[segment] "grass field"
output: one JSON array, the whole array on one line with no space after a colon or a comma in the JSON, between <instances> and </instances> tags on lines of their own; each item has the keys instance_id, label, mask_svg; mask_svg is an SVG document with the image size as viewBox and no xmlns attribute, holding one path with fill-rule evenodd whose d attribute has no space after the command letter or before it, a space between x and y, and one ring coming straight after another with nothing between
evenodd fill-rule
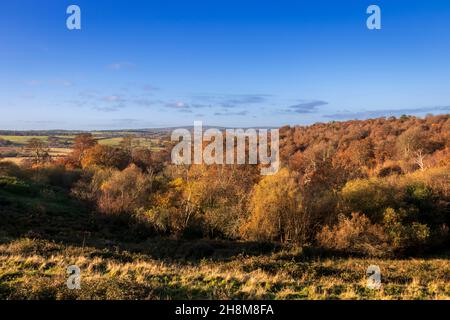
<instances>
[{"instance_id":1,"label":"grass field","mask_svg":"<svg viewBox=\"0 0 450 320\"><path fill-rule=\"evenodd\" d=\"M135 239L136 231L112 221L108 222L72 199L63 189L39 185L3 176L0 182L0 299L450 299L450 252L433 257L389 260L335 256L318 252L313 248L284 248L277 244L202 240L176 240L168 238ZM377 265L381 268L382 288L378 290L368 289L366 271L369 265ZM71 265L77 265L81 271L81 290L69 290L66 285L67 269Z\"/></svg>"},{"instance_id":2,"label":"grass field","mask_svg":"<svg viewBox=\"0 0 450 320\"><path fill-rule=\"evenodd\" d=\"M37 139L45 141L47 141L48 137L49 136L12 136L6 135L8 136L2 135L0 135L0 139L2 139L10 141L14 143L23 145L27 144L30 139Z\"/></svg>"},{"instance_id":3,"label":"grass field","mask_svg":"<svg viewBox=\"0 0 450 320\"><path fill-rule=\"evenodd\" d=\"M135 142L136 144L142 147L151 148L151 150L156 151L160 150L161 149L157 146L159 142L159 140L157 139L137 138L136 137ZM121 142L124 139L121 137L115 137L113 138L100 138L98 141L99 144L111 146L119 146Z\"/></svg>"},{"instance_id":4,"label":"grass field","mask_svg":"<svg viewBox=\"0 0 450 320\"><path fill-rule=\"evenodd\" d=\"M55 158L65 156L69 154L72 150L73 149L67 148L50 148L50 155ZM15 157L7 157L0 159L0 162L7 162L5 161L16 163L14 164L20 165L28 157L22 156L17 156ZM19 147L15 149L19 150L18 151L18 153L22 153L23 149L22 147ZM0 147L0 153L3 149L7 149L6 148L4 148ZM8 149L12 149L8 147L7 150Z\"/></svg>"},{"instance_id":5,"label":"grass field","mask_svg":"<svg viewBox=\"0 0 450 320\"><path fill-rule=\"evenodd\" d=\"M116 246L100 248L66 245L40 240L20 239L0 245L0 298L35 299L450 299L450 266L446 258L398 260L380 260L345 258L324 258L310 257L299 250L281 251L254 256L243 254L221 259L206 256L202 259L159 259L153 257L152 247L163 246L171 241L150 242L134 246L134 250L123 250ZM382 274L382 287L378 290L367 289L366 268L372 264L380 266ZM69 290L66 285L66 267L77 264L81 271L81 290ZM192 243L187 246L182 243L170 245L175 257L190 247L192 251L199 250ZM201 248L205 248L206 244L197 244Z\"/></svg>"}]
</instances>

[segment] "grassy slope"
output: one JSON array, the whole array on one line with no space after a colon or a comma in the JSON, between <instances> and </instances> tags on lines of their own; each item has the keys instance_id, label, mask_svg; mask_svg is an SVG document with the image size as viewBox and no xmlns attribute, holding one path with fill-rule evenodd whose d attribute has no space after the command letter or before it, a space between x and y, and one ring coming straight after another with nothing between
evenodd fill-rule
<instances>
[{"instance_id":1,"label":"grassy slope","mask_svg":"<svg viewBox=\"0 0 450 320\"><path fill-rule=\"evenodd\" d=\"M71 200L64 190L11 181L10 185L0 187L0 299L141 299L212 298L318 299L450 299L450 270L449 255L424 259L390 260L320 257L311 250L283 249L268 244L223 242L219 241L180 241L156 238L142 242L125 241L110 228L104 228L86 208ZM366 286L366 269L371 264L380 265L383 284L382 290L369 290ZM66 268L73 264L78 265L82 271L81 290L68 290L66 286Z\"/></svg>"},{"instance_id":2,"label":"grassy slope","mask_svg":"<svg viewBox=\"0 0 450 320\"><path fill-rule=\"evenodd\" d=\"M450 299L449 264L447 259L380 260L331 258L310 260L300 253L280 252L257 256L243 255L225 260L204 259L200 260L171 260L157 259L148 254L119 249L114 247L102 249L91 247L69 246L41 240L20 239L0 246L0 298L65 299L224 299L240 298L273 299ZM381 267L383 286L381 290L371 290L366 287L365 271L369 264L377 264ZM78 265L82 271L81 290L67 290L66 285L66 267L73 264Z\"/></svg>"}]
</instances>

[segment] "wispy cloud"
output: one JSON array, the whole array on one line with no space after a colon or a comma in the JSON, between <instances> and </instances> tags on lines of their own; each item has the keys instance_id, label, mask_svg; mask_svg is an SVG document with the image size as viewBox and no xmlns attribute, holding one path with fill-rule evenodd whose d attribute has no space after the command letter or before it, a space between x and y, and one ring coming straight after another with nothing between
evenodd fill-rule
<instances>
[{"instance_id":1,"label":"wispy cloud","mask_svg":"<svg viewBox=\"0 0 450 320\"><path fill-rule=\"evenodd\" d=\"M72 86L75 84L71 81L66 79L53 79L39 80L33 79L25 82L26 85L31 86L51 85L63 86L68 87Z\"/></svg>"},{"instance_id":2,"label":"wispy cloud","mask_svg":"<svg viewBox=\"0 0 450 320\"><path fill-rule=\"evenodd\" d=\"M141 123L142 121L138 119L128 118L121 118L119 119L112 119L112 122L116 124L125 125L135 125L133 124Z\"/></svg>"},{"instance_id":3,"label":"wispy cloud","mask_svg":"<svg viewBox=\"0 0 450 320\"><path fill-rule=\"evenodd\" d=\"M409 115L420 114L438 112L438 113L450 111L450 106L437 106L435 107L407 108L399 109L370 110L366 111L354 112L344 112L340 113L328 114L323 115L324 118L336 120L355 119L362 119L379 117L390 116L397 116L405 114L411 114Z\"/></svg>"},{"instance_id":4,"label":"wispy cloud","mask_svg":"<svg viewBox=\"0 0 450 320\"><path fill-rule=\"evenodd\" d=\"M135 67L135 64L128 62L117 62L107 65L107 67L108 69L116 71L120 70L127 69Z\"/></svg>"},{"instance_id":5,"label":"wispy cloud","mask_svg":"<svg viewBox=\"0 0 450 320\"><path fill-rule=\"evenodd\" d=\"M72 86L75 84L72 81L64 79L58 79L53 81L54 84L63 86L68 87Z\"/></svg>"},{"instance_id":6,"label":"wispy cloud","mask_svg":"<svg viewBox=\"0 0 450 320\"><path fill-rule=\"evenodd\" d=\"M249 105L260 104L265 102L273 95L267 94L215 94L211 95L197 95L192 98L201 104L205 104L229 109Z\"/></svg>"},{"instance_id":7,"label":"wispy cloud","mask_svg":"<svg viewBox=\"0 0 450 320\"><path fill-rule=\"evenodd\" d=\"M147 84L142 87L142 89L143 91L148 92L152 92L160 90L158 87L148 84Z\"/></svg>"},{"instance_id":8,"label":"wispy cloud","mask_svg":"<svg viewBox=\"0 0 450 320\"><path fill-rule=\"evenodd\" d=\"M29 80L25 82L26 85L33 86L39 86L43 84L43 82L39 80Z\"/></svg>"},{"instance_id":9,"label":"wispy cloud","mask_svg":"<svg viewBox=\"0 0 450 320\"><path fill-rule=\"evenodd\" d=\"M289 113L299 113L299 114L316 112L319 107L329 104L322 100L303 100L299 99L293 100L292 104L280 111L277 111L275 105L280 105L279 98L270 94L213 94L191 95L169 98L162 95L155 95L150 97L141 91L135 92L134 90L113 92L109 94L100 93L94 90L85 90L80 92L77 98L69 102L80 107L87 107L99 112L114 112L126 108L140 107L149 108L153 108L160 112L167 112L168 109L182 113L189 114L198 114L222 117L229 116L253 116L260 115L263 110L275 110L276 112ZM154 86L141 84L136 86L144 90L156 90ZM254 106L258 106L257 110Z\"/></svg>"},{"instance_id":10,"label":"wispy cloud","mask_svg":"<svg viewBox=\"0 0 450 320\"><path fill-rule=\"evenodd\" d=\"M211 105L198 103L193 102L175 101L176 102L170 101L172 102L168 102L164 103L164 107L172 109L175 109L180 112L187 113L191 113L195 112L193 110L204 108L209 108L213 107Z\"/></svg>"},{"instance_id":11,"label":"wispy cloud","mask_svg":"<svg viewBox=\"0 0 450 320\"><path fill-rule=\"evenodd\" d=\"M136 105L144 107L148 107L153 106L158 104L158 101L151 100L143 98L137 98L132 101Z\"/></svg>"},{"instance_id":12,"label":"wispy cloud","mask_svg":"<svg viewBox=\"0 0 450 320\"><path fill-rule=\"evenodd\" d=\"M104 112L115 112L126 107L124 106L126 105L118 103L120 104L118 104L107 106L95 106L94 105L93 110Z\"/></svg>"},{"instance_id":13,"label":"wispy cloud","mask_svg":"<svg viewBox=\"0 0 450 320\"><path fill-rule=\"evenodd\" d=\"M175 102L169 102L165 104L165 107L175 109L189 109L190 107L190 105L182 101L177 101Z\"/></svg>"},{"instance_id":14,"label":"wispy cloud","mask_svg":"<svg viewBox=\"0 0 450 320\"><path fill-rule=\"evenodd\" d=\"M25 99L30 99L28 100L34 99L37 97L33 94L22 94L20 97L20 98Z\"/></svg>"},{"instance_id":15,"label":"wispy cloud","mask_svg":"<svg viewBox=\"0 0 450 320\"><path fill-rule=\"evenodd\" d=\"M316 100L306 101L302 100L302 101L296 104L290 106L285 109L284 112L289 112L301 114L305 114L317 112L319 107L323 106L328 104L328 102L320 100Z\"/></svg>"},{"instance_id":16,"label":"wispy cloud","mask_svg":"<svg viewBox=\"0 0 450 320\"><path fill-rule=\"evenodd\" d=\"M36 125L47 125L62 124L66 123L65 121L61 121L47 120L18 120L18 122L19 122Z\"/></svg>"},{"instance_id":17,"label":"wispy cloud","mask_svg":"<svg viewBox=\"0 0 450 320\"><path fill-rule=\"evenodd\" d=\"M125 129L140 129L147 128L155 126L155 124L151 122L147 121L144 121L140 119L128 118L119 118L117 119L113 119L109 120L99 123L92 123L88 125L89 127L98 128L105 128L118 129L116 128Z\"/></svg>"},{"instance_id":18,"label":"wispy cloud","mask_svg":"<svg viewBox=\"0 0 450 320\"><path fill-rule=\"evenodd\" d=\"M89 107L93 110L103 112L111 112L131 106L148 107L160 105L165 102L155 99L149 99L143 96L121 93L103 94L95 90L84 90L79 92L77 97L66 102L79 107Z\"/></svg>"},{"instance_id":19,"label":"wispy cloud","mask_svg":"<svg viewBox=\"0 0 450 320\"><path fill-rule=\"evenodd\" d=\"M83 90L78 93L79 97L84 98L94 98L98 96L99 94L100 93L96 90Z\"/></svg>"},{"instance_id":20,"label":"wispy cloud","mask_svg":"<svg viewBox=\"0 0 450 320\"><path fill-rule=\"evenodd\" d=\"M108 102L124 102L125 100L119 95L111 95L107 96L104 96L102 99L103 101Z\"/></svg>"},{"instance_id":21,"label":"wispy cloud","mask_svg":"<svg viewBox=\"0 0 450 320\"><path fill-rule=\"evenodd\" d=\"M248 115L248 111L243 110L245 111L233 112L217 112L213 114L216 116L244 116Z\"/></svg>"}]
</instances>

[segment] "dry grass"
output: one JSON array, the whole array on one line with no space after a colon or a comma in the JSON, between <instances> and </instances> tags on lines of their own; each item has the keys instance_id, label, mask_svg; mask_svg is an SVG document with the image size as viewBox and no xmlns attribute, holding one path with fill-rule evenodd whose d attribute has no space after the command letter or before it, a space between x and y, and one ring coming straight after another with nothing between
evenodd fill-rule
<instances>
[{"instance_id":1,"label":"dry grass","mask_svg":"<svg viewBox=\"0 0 450 320\"><path fill-rule=\"evenodd\" d=\"M398 260L387 260L347 258L312 258L300 250L281 251L259 256L250 256L241 254L226 260L201 259L196 261L156 259L147 254L125 251L121 251L117 248L99 249L92 247L83 247L66 246L42 240L21 239L0 245L0 298L5 299L236 299L446 299L450 299L450 264L447 257L441 258ZM383 284L381 290L369 290L366 285L366 269L371 263L381 267ZM66 268L70 265L78 265L81 270L81 290L69 290L66 286Z\"/></svg>"},{"instance_id":2,"label":"dry grass","mask_svg":"<svg viewBox=\"0 0 450 320\"><path fill-rule=\"evenodd\" d=\"M0 162L11 162L17 165L21 165L24 159L27 159L23 157L7 157L9 158L4 158L0 159Z\"/></svg>"},{"instance_id":3,"label":"dry grass","mask_svg":"<svg viewBox=\"0 0 450 320\"><path fill-rule=\"evenodd\" d=\"M67 156L73 150L70 148L50 148L49 151L50 156L56 159L58 158ZM8 157L2 158L1 157L0 162L12 162L18 165L20 165L29 157L23 156L18 156L16 157ZM22 147L16 148L18 147L14 148L17 150L19 154L24 154L23 149ZM0 148L0 150L5 149L7 148Z\"/></svg>"}]
</instances>

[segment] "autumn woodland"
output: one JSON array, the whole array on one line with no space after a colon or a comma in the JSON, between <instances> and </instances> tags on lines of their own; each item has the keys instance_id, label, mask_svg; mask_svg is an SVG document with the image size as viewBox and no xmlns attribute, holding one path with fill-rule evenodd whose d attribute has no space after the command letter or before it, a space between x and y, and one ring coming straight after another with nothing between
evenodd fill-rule
<instances>
[{"instance_id":1,"label":"autumn woodland","mask_svg":"<svg viewBox=\"0 0 450 320\"><path fill-rule=\"evenodd\" d=\"M406 116L322 123L305 126L287 126L279 128L281 167L277 174L262 176L257 165L175 165L171 163L171 143L168 131L155 132L159 139L149 138L148 131L116 132L107 144L96 132L61 133L47 132L31 137L30 133L4 132L1 140L2 160L0 164L0 298L5 299L89 299L264 298L298 299L349 298L401 298L448 299L450 295L449 263L450 225L450 115L430 115L423 117ZM384 281L381 290L367 290L365 269L371 264L380 265ZM66 288L66 267L77 264L84 275L80 291ZM54 154L57 147L67 149L65 153Z\"/></svg>"}]
</instances>

